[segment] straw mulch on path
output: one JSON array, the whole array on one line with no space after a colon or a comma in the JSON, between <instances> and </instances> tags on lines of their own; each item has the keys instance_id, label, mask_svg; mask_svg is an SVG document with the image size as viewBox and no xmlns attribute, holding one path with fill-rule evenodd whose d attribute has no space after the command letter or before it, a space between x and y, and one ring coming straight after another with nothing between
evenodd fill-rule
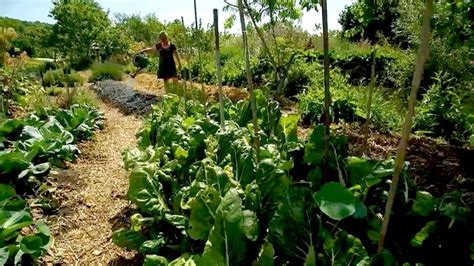
<instances>
[{"instance_id":1,"label":"straw mulch on path","mask_svg":"<svg viewBox=\"0 0 474 266\"><path fill-rule=\"evenodd\" d=\"M72 164L69 169L58 174L58 193L62 195L61 203L58 216L49 216L47 222L55 238L55 242L46 259L45 264L61 263L67 265L126 265L126 258L132 258L134 254L117 247L111 241L112 232L123 225L129 215L127 198L128 180L127 174L123 167L121 153L125 148L133 147L136 143L135 135L142 125L142 119L123 115L116 109L101 102L100 109L105 112L106 124L105 128L97 133L94 140L80 145L81 153L76 163Z\"/></svg>"}]
</instances>

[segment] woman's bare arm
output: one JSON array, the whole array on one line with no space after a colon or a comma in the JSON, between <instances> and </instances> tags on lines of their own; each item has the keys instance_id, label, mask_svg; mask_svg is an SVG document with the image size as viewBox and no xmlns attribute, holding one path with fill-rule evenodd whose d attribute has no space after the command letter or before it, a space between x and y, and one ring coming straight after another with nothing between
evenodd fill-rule
<instances>
[{"instance_id":1,"label":"woman's bare arm","mask_svg":"<svg viewBox=\"0 0 474 266\"><path fill-rule=\"evenodd\" d=\"M143 53L151 53L155 51L156 51L156 47L148 47L150 48L146 48L141 50L136 54Z\"/></svg>"}]
</instances>

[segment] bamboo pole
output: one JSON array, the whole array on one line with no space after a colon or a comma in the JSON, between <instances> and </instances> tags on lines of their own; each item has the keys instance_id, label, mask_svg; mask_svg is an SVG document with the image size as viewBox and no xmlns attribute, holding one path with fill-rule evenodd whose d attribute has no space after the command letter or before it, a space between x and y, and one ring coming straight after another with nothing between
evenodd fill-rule
<instances>
[{"instance_id":1,"label":"bamboo pole","mask_svg":"<svg viewBox=\"0 0 474 266\"><path fill-rule=\"evenodd\" d=\"M240 18L242 34L244 50L245 58L245 63L246 71L247 75L248 87L250 94L251 106L253 121L254 130L253 131L253 142L256 153L257 161L259 154L259 143L258 132L259 132L257 120L256 103L253 87L253 83L250 65L250 58L248 46L247 34L242 0L238 0L238 6Z\"/></svg>"},{"instance_id":2,"label":"bamboo pole","mask_svg":"<svg viewBox=\"0 0 474 266\"><path fill-rule=\"evenodd\" d=\"M413 75L411 90L408 102L408 109L402 129L402 134L395 162L394 172L386 205L384 214L384 218L380 233L380 237L378 245L378 251L381 252L383 250L385 238L387 233L389 222L398 184L403 167L413 120L416 101L417 92L419 88L425 65L429 52L430 26L430 22L433 11L433 0L425 0L425 9L423 15L423 21L420 45L416 60L414 76Z\"/></svg>"},{"instance_id":3,"label":"bamboo pole","mask_svg":"<svg viewBox=\"0 0 474 266\"><path fill-rule=\"evenodd\" d=\"M376 53L376 49L375 46L371 54L371 59L372 63L371 68L371 78L370 82L369 87L367 102L367 108L366 121L364 127L364 139L365 151L368 155L369 150L368 137L369 133L369 129L371 118L371 109L373 92L375 85L375 73Z\"/></svg>"},{"instance_id":4,"label":"bamboo pole","mask_svg":"<svg viewBox=\"0 0 474 266\"><path fill-rule=\"evenodd\" d=\"M187 93L187 78L185 74L183 78L184 80L184 84L183 88L184 92L184 103L186 109ZM184 30L184 34L186 37L186 27L184 23L184 19L182 15L181 17L181 20L182 26ZM187 52L185 47L183 47L184 49L184 57L186 60L187 62Z\"/></svg>"},{"instance_id":5,"label":"bamboo pole","mask_svg":"<svg viewBox=\"0 0 474 266\"><path fill-rule=\"evenodd\" d=\"M204 84L203 82L201 70L202 66L202 60L200 48L200 43L201 39L199 37L198 43L199 41L198 48L198 57L200 69L199 72L199 81L201 85L201 90L204 97L206 94L204 90ZM199 29L199 27L197 12L197 5L196 0L194 0L194 6L195 24L195 29L197 33ZM206 104L203 105L206 106Z\"/></svg>"},{"instance_id":6,"label":"bamboo pole","mask_svg":"<svg viewBox=\"0 0 474 266\"><path fill-rule=\"evenodd\" d=\"M222 87L221 72L220 53L219 38L218 17L218 10L213 8L214 23L215 43L216 57L217 79L219 91L219 100L220 118L221 126L224 127L224 119L225 121L224 111L223 92Z\"/></svg>"},{"instance_id":7,"label":"bamboo pole","mask_svg":"<svg viewBox=\"0 0 474 266\"><path fill-rule=\"evenodd\" d=\"M322 10L323 34L324 60L324 95L325 93L324 102L324 122L325 126L324 145L324 176L326 180L328 176L329 162L329 149L330 127L330 120L329 113L331 101L331 97L329 85L329 80L330 76L329 69L329 55L328 32L328 27L327 4L327 0L321 0Z\"/></svg>"}]
</instances>

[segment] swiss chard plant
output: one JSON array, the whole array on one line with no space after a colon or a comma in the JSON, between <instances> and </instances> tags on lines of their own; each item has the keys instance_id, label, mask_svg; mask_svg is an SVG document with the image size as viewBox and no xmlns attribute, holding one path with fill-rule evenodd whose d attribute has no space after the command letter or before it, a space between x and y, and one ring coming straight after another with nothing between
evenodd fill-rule
<instances>
[{"instance_id":1,"label":"swiss chard plant","mask_svg":"<svg viewBox=\"0 0 474 266\"><path fill-rule=\"evenodd\" d=\"M252 146L252 128L250 107L247 101L225 102L225 125L220 128L217 105L205 110L203 106L191 101L184 102L174 95L165 95L162 102L156 106L138 135L138 147L123 153L125 168L130 171L128 197L137 208L131 219L131 226L114 232L112 239L116 245L137 251L143 255L145 265L364 265L383 263L390 265L397 262L430 262L430 257L416 254L435 250L438 234L449 240L448 232L468 230L467 218L471 216L470 210L462 206L459 196L453 195L438 199L423 191L417 191L405 168L402 179L404 186L399 192L391 230L404 233L391 235L387 251L375 253L382 219L383 207L386 200L394 163L392 159L380 160L349 156L347 137L331 135L329 164L325 176L323 169L324 127L318 124L305 141L297 136L298 115L284 115L276 102L267 99L262 92L256 91L257 112L260 128L259 136L261 146L257 155ZM470 246L469 241L454 244L461 249ZM461 262L469 257L458 252L454 252ZM409 221L411 225L409 229L403 228Z\"/></svg>"}]
</instances>

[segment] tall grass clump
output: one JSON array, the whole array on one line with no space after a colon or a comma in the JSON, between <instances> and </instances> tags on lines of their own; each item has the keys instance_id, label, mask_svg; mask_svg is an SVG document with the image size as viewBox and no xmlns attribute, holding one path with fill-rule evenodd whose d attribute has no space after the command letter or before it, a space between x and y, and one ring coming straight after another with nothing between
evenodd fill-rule
<instances>
[{"instance_id":1,"label":"tall grass clump","mask_svg":"<svg viewBox=\"0 0 474 266\"><path fill-rule=\"evenodd\" d=\"M103 63L97 63L92 66L92 74L89 81L93 82L103 80L118 80L116 81L122 80L124 73L124 69L123 71L122 65L115 63L110 62L107 62Z\"/></svg>"}]
</instances>

